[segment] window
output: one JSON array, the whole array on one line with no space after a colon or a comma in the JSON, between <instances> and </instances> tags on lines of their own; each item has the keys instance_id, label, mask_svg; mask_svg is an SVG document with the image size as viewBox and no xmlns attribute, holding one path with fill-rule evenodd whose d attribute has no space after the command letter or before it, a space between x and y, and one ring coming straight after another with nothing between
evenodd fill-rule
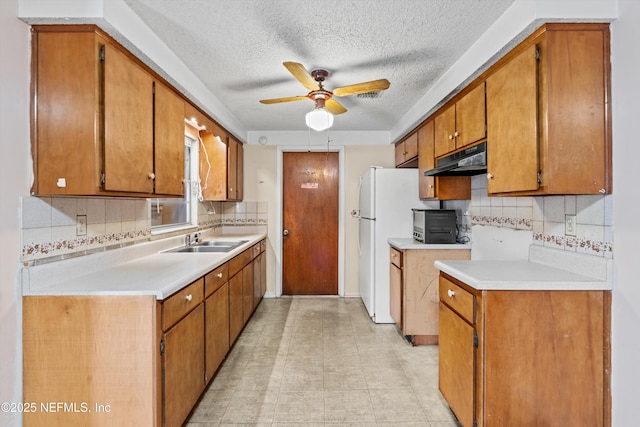
<instances>
[{"instance_id":1,"label":"window","mask_svg":"<svg viewBox=\"0 0 640 427\"><path fill-rule=\"evenodd\" d=\"M197 226L197 212L198 202L197 198L198 190L198 143L197 141L185 136L184 194L184 198L158 198L150 199L151 205L151 228L153 234L171 231L177 229Z\"/></svg>"}]
</instances>

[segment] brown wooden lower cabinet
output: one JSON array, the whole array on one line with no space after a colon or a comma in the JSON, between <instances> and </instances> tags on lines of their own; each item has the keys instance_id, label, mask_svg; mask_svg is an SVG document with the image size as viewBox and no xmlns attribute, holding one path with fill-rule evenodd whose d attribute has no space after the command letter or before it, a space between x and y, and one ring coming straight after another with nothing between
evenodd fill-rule
<instances>
[{"instance_id":1,"label":"brown wooden lower cabinet","mask_svg":"<svg viewBox=\"0 0 640 427\"><path fill-rule=\"evenodd\" d=\"M265 276L253 274L253 256L261 256L261 246L258 242L258 250L251 248L239 255L243 257L241 262L235 261L236 257L162 301L158 301L153 295L123 296L24 296L23 301L23 378L24 400L23 425L40 427L129 426L180 427L226 356L232 343L245 325L243 273L241 269L230 279L231 266L241 264L251 267L247 276L251 279L247 301L252 301L247 320L263 296L254 294L256 289L264 289ZM267 272L260 261L259 272Z\"/></svg>"},{"instance_id":2,"label":"brown wooden lower cabinet","mask_svg":"<svg viewBox=\"0 0 640 427\"><path fill-rule=\"evenodd\" d=\"M477 290L443 273L440 277L440 302L439 389L463 427L521 426L530 425L559 426L611 426L610 369L610 329L609 325L611 302L610 291L492 290Z\"/></svg>"},{"instance_id":3,"label":"brown wooden lower cabinet","mask_svg":"<svg viewBox=\"0 0 640 427\"><path fill-rule=\"evenodd\" d=\"M414 345L431 345L438 344L438 279L439 271L434 266L435 260L468 260L470 256L470 249L408 249L400 250L390 246L390 313L400 333Z\"/></svg>"}]
</instances>

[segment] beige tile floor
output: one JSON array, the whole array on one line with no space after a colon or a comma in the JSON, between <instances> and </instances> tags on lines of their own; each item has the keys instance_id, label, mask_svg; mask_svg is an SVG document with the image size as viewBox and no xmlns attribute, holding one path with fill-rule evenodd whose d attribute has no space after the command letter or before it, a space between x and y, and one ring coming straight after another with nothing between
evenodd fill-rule
<instances>
[{"instance_id":1,"label":"beige tile floor","mask_svg":"<svg viewBox=\"0 0 640 427\"><path fill-rule=\"evenodd\" d=\"M399 334L393 325L373 324L359 298L331 298L293 297L295 298L263 299L214 379L210 384L185 425L191 427L234 426L342 426L365 427L379 426L428 427L457 427L455 420L437 389L437 346L411 347Z\"/></svg>"}]
</instances>

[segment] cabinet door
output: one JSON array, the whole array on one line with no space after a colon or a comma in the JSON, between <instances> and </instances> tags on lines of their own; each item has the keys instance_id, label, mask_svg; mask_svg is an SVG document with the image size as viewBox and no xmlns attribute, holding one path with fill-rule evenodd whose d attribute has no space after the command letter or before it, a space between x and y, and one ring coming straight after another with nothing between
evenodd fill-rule
<instances>
[{"instance_id":1,"label":"cabinet door","mask_svg":"<svg viewBox=\"0 0 640 427\"><path fill-rule=\"evenodd\" d=\"M424 176L424 172L435 167L435 154L434 121L430 120L418 129L418 157L419 179L419 195L420 199L431 199L436 197L435 186L436 177L428 176Z\"/></svg>"},{"instance_id":2,"label":"cabinet door","mask_svg":"<svg viewBox=\"0 0 640 427\"><path fill-rule=\"evenodd\" d=\"M104 47L104 163L104 189L111 191L133 192L151 194L153 189L153 78L124 54L107 43Z\"/></svg>"},{"instance_id":3,"label":"cabinet door","mask_svg":"<svg viewBox=\"0 0 640 427\"><path fill-rule=\"evenodd\" d=\"M206 377L205 381L209 381L213 376L225 357L230 347L229 338L229 285L228 281L205 300L205 344L206 348L205 359Z\"/></svg>"},{"instance_id":4,"label":"cabinet door","mask_svg":"<svg viewBox=\"0 0 640 427\"><path fill-rule=\"evenodd\" d=\"M236 178L236 200L241 201L243 200L243 180L244 158L244 147L242 143L238 143L237 148Z\"/></svg>"},{"instance_id":5,"label":"cabinet door","mask_svg":"<svg viewBox=\"0 0 640 427\"><path fill-rule=\"evenodd\" d=\"M163 360L164 382L163 386L164 396L164 426L181 426L203 391L205 383L204 358L204 304L201 304L187 316L164 334L165 350Z\"/></svg>"},{"instance_id":6,"label":"cabinet door","mask_svg":"<svg viewBox=\"0 0 640 427\"><path fill-rule=\"evenodd\" d=\"M237 200L237 184L238 186L237 177L237 170L238 148L239 142L230 136L228 137L227 158L227 200Z\"/></svg>"},{"instance_id":7,"label":"cabinet door","mask_svg":"<svg viewBox=\"0 0 640 427\"><path fill-rule=\"evenodd\" d=\"M266 260L267 259L265 250L263 250L260 256L261 261L260 262L260 280L261 284L260 289L260 296L261 298L265 295L266 291L267 284L266 271L267 271ZM263 246L267 246L264 243L263 241Z\"/></svg>"},{"instance_id":8,"label":"cabinet door","mask_svg":"<svg viewBox=\"0 0 640 427\"><path fill-rule=\"evenodd\" d=\"M488 133L487 144L488 193L495 193L521 191L532 191L538 189L539 156L538 133L538 67L536 57L536 45L532 45L486 79L487 100L487 113Z\"/></svg>"},{"instance_id":9,"label":"cabinet door","mask_svg":"<svg viewBox=\"0 0 640 427\"><path fill-rule=\"evenodd\" d=\"M402 301L403 296L402 289L403 285L402 280L402 270L392 263L390 265L390 315L400 330L403 330L403 319L402 310L403 312Z\"/></svg>"},{"instance_id":10,"label":"cabinet door","mask_svg":"<svg viewBox=\"0 0 640 427\"><path fill-rule=\"evenodd\" d=\"M33 104L35 108L34 166L34 190L36 194L69 195L95 194L99 190L101 165L99 160L97 145L99 138L97 127L101 120L99 92L99 43L103 41L93 33L38 32L34 32L34 65L32 69L34 85Z\"/></svg>"},{"instance_id":11,"label":"cabinet door","mask_svg":"<svg viewBox=\"0 0 640 427\"><path fill-rule=\"evenodd\" d=\"M472 90L456 103L456 150L486 137L486 119L485 96L485 84L483 83Z\"/></svg>"},{"instance_id":12,"label":"cabinet door","mask_svg":"<svg viewBox=\"0 0 640 427\"><path fill-rule=\"evenodd\" d=\"M232 277L229 282L229 336L230 346L234 343L238 336L244 325L243 308L243 277L242 270Z\"/></svg>"},{"instance_id":13,"label":"cabinet door","mask_svg":"<svg viewBox=\"0 0 640 427\"><path fill-rule=\"evenodd\" d=\"M221 201L226 200L227 194L227 151L226 136L219 127L205 130L201 130L199 134L201 141L200 163L199 168L199 174L202 185L202 192L204 200L217 201Z\"/></svg>"},{"instance_id":14,"label":"cabinet door","mask_svg":"<svg viewBox=\"0 0 640 427\"><path fill-rule=\"evenodd\" d=\"M261 281L261 273L262 271L261 264L263 261L262 253L253 260L253 308L255 309L259 303L262 296L261 291L262 284Z\"/></svg>"},{"instance_id":15,"label":"cabinet door","mask_svg":"<svg viewBox=\"0 0 640 427\"><path fill-rule=\"evenodd\" d=\"M183 100L171 90L160 82L156 80L154 94L155 115L154 122L155 133L154 137L155 189L155 194L184 196L184 154L185 150L184 143L185 126L184 121L185 113Z\"/></svg>"},{"instance_id":16,"label":"cabinet door","mask_svg":"<svg viewBox=\"0 0 640 427\"><path fill-rule=\"evenodd\" d=\"M253 283L254 279L253 270L253 263L249 263L248 265L243 268L242 272L243 280L243 322L245 325L253 311L254 305L254 288Z\"/></svg>"},{"instance_id":17,"label":"cabinet door","mask_svg":"<svg viewBox=\"0 0 640 427\"><path fill-rule=\"evenodd\" d=\"M454 104L434 119L435 125L435 157L439 157L455 150L456 149L455 142L455 128L456 108Z\"/></svg>"},{"instance_id":18,"label":"cabinet door","mask_svg":"<svg viewBox=\"0 0 640 427\"><path fill-rule=\"evenodd\" d=\"M475 373L475 365L474 328L467 323L450 309L441 302L439 306L439 389L460 422L464 426L473 426L474 417L475 397L474 393Z\"/></svg>"}]
</instances>

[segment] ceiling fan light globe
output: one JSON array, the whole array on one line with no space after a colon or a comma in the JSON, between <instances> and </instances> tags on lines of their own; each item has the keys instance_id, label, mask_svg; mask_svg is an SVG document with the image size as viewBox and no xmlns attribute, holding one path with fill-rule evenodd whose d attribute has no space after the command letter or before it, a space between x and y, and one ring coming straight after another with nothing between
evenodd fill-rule
<instances>
[{"instance_id":1,"label":"ceiling fan light globe","mask_svg":"<svg viewBox=\"0 0 640 427\"><path fill-rule=\"evenodd\" d=\"M329 128L333 125L334 117L330 112L323 108L316 108L306 114L305 119L306 125L310 128L316 131L321 131L325 130Z\"/></svg>"}]
</instances>

